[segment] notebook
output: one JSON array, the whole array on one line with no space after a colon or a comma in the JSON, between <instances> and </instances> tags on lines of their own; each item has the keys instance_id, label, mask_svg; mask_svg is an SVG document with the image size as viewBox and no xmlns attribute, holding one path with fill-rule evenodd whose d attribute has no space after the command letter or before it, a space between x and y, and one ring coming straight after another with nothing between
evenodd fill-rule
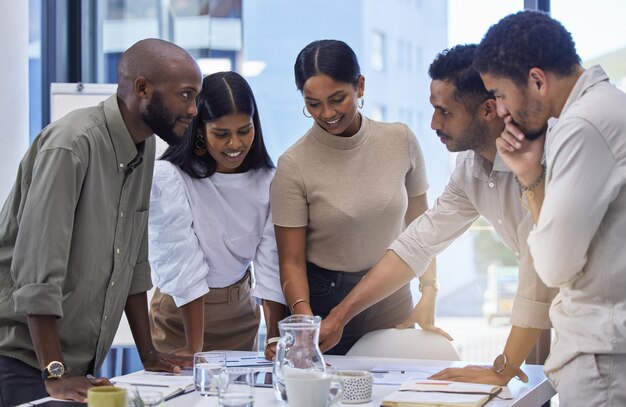
<instances>
[{"instance_id":1,"label":"notebook","mask_svg":"<svg viewBox=\"0 0 626 407\"><path fill-rule=\"evenodd\" d=\"M407 380L395 391L384 398L381 405L385 407L398 407L429 406L479 407L483 406L499 394L503 390L500 386L480 384L456 382L432 380Z\"/></svg>"},{"instance_id":2,"label":"notebook","mask_svg":"<svg viewBox=\"0 0 626 407\"><path fill-rule=\"evenodd\" d=\"M126 388L129 395L135 395L135 388L139 393L156 390L162 393L166 401L178 395L187 393L194 390L194 386L193 377L190 372L184 372L180 374L176 374L157 372L140 371L117 377L110 381L117 387L121 387Z\"/></svg>"}]
</instances>

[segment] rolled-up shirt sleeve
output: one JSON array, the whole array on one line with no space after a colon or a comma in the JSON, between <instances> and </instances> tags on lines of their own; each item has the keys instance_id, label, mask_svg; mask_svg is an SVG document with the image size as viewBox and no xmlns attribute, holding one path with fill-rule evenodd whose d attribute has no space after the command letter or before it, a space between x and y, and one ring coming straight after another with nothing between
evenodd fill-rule
<instances>
[{"instance_id":1,"label":"rolled-up shirt sleeve","mask_svg":"<svg viewBox=\"0 0 626 407\"><path fill-rule=\"evenodd\" d=\"M151 269L148 256L149 256L148 241L149 243L149 229L147 226L144 231L142 240L138 256L138 260L133 271L133 276L129 292L129 295L132 295L148 291L152 288Z\"/></svg>"},{"instance_id":2,"label":"rolled-up shirt sleeve","mask_svg":"<svg viewBox=\"0 0 626 407\"><path fill-rule=\"evenodd\" d=\"M209 269L193 228L193 218L181 177L174 166L167 162L159 161L155 166L155 172L151 194L149 221L149 257L152 270L152 278L154 283L162 292L171 296L179 307L209 292L209 287L206 279Z\"/></svg>"},{"instance_id":3,"label":"rolled-up shirt sleeve","mask_svg":"<svg viewBox=\"0 0 626 407\"><path fill-rule=\"evenodd\" d=\"M521 249L519 259L518 286L511 314L510 323L515 326L523 328L548 329L552 327L549 315L549 310L551 303L558 291L558 289L547 287L539 277L534 268L533 261L528 246L524 244L520 244ZM522 242L527 238L528 231L532 228L533 221L531 216L527 216L524 221L518 228L519 241Z\"/></svg>"},{"instance_id":4,"label":"rolled-up shirt sleeve","mask_svg":"<svg viewBox=\"0 0 626 407\"><path fill-rule=\"evenodd\" d=\"M259 246L257 248L255 258L253 262L254 266L255 286L252 295L257 298L269 300L280 303L286 304L280 282L278 256L275 236L270 209L268 207L268 214Z\"/></svg>"},{"instance_id":5,"label":"rolled-up shirt sleeve","mask_svg":"<svg viewBox=\"0 0 626 407\"><path fill-rule=\"evenodd\" d=\"M72 236L76 204L79 198L86 170L79 157L71 151L63 148L40 151L35 161L29 190L24 206L23 211L19 217L19 232L16 240L11 271L15 286L13 297L15 312L27 315L52 315L63 318L62 303L63 296L62 290L68 265Z\"/></svg>"},{"instance_id":6,"label":"rolled-up shirt sleeve","mask_svg":"<svg viewBox=\"0 0 626 407\"><path fill-rule=\"evenodd\" d=\"M467 230L479 215L476 209L461 188L457 187L457 182L462 182L462 178L457 180L458 174L455 170L442 195L438 198L433 207L411 223L406 229L391 245L389 249L394 251L413 271L419 277L424 273L430 261L446 248L458 237Z\"/></svg>"},{"instance_id":7,"label":"rolled-up shirt sleeve","mask_svg":"<svg viewBox=\"0 0 626 407\"><path fill-rule=\"evenodd\" d=\"M556 153L547 155L547 183L545 197L536 229L529 234L528 242L537 272L544 282L551 287L570 287L582 273L587 260L589 246L607 210L609 204L619 192L619 185L611 174L616 171L615 159L601 134L590 123L583 119L573 117L559 122L559 137L550 141L549 150Z\"/></svg>"}]
</instances>

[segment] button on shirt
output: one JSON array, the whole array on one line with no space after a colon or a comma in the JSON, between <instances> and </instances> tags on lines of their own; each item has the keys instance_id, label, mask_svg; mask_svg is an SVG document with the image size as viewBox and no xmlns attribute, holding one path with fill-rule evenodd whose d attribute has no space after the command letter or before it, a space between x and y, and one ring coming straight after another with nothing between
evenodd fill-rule
<instances>
[{"instance_id":1,"label":"button on shirt","mask_svg":"<svg viewBox=\"0 0 626 407\"><path fill-rule=\"evenodd\" d=\"M597 65L582 73L571 92L557 122L547 133L545 150L547 168L545 197L536 229L531 233L528 241L539 275L550 286L559 287L560 291L551 307L550 314L556 334L551 353L545 365L546 372L556 371L580 353L626 354L626 213L626 95L611 84L605 72Z\"/></svg>"},{"instance_id":2,"label":"button on shirt","mask_svg":"<svg viewBox=\"0 0 626 407\"><path fill-rule=\"evenodd\" d=\"M147 222L155 143L153 137L136 146L124 124L115 95L96 107L78 110L51 124L36 138L20 164L16 182L0 216L0 354L21 360L34 367L39 367L25 318L30 314L53 315L59 317L57 324L64 360L73 376L91 373L100 366L113 340L128 296L148 290L151 286L148 258Z\"/></svg>"},{"instance_id":3,"label":"button on shirt","mask_svg":"<svg viewBox=\"0 0 626 407\"><path fill-rule=\"evenodd\" d=\"M389 248L407 263L418 276L422 275L430 262L456 239L465 232L480 215L484 216L493 226L505 245L518 256L520 264L519 269L519 283L512 313L511 322L514 326L546 329L550 327L548 316L549 304L557 291L548 288L541 282L533 267L526 240L533 223L530 213L522 207L520 200L520 191L513 174L497 154L493 167L489 161L471 150L458 154L455 168L443 193L437 200L434 206L409 225Z\"/></svg>"}]
</instances>

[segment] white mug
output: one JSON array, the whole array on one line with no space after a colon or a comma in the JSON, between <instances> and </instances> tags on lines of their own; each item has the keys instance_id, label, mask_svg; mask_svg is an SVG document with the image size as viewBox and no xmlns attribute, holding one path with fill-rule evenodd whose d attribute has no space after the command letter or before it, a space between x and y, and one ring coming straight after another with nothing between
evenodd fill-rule
<instances>
[{"instance_id":1,"label":"white mug","mask_svg":"<svg viewBox=\"0 0 626 407\"><path fill-rule=\"evenodd\" d=\"M340 379L330 374L323 372L294 372L287 374L284 378L286 389L288 405L291 407L326 407L331 405L340 400L343 393L343 385ZM334 382L337 392L331 392L331 386Z\"/></svg>"}]
</instances>

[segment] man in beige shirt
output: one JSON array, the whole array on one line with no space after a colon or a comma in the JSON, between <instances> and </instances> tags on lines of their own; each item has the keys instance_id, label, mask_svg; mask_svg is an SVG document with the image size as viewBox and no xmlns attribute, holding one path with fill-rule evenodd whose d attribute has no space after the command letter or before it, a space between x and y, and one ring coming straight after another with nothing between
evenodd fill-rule
<instances>
[{"instance_id":1,"label":"man in beige shirt","mask_svg":"<svg viewBox=\"0 0 626 407\"><path fill-rule=\"evenodd\" d=\"M554 293L541 282L533 268L526 241L528 234L532 227L532 219L520 202L520 191L511 172L496 153L495 141L504 128L504 122L497 116L495 99L485 88L478 73L472 66L476 45L459 45L438 55L428 71L432 79L430 101L434 108L431 126L450 151L459 153L456 167L443 193L437 200L434 207L415 220L392 244L384 256L354 289L330 314L322 323L320 339L323 348L330 347L340 335L344 325L355 315L383 298L416 276L422 275L430 262L468 228L481 215L491 222L504 243L520 259L519 284L511 320L513 326L503 352L493 367L469 366L464 368L446 369L432 377L438 379L491 383L504 385L514 376L526 381L526 376L519 368L534 345L542 329L549 329L548 308ZM412 317L422 328L442 333L417 305ZM423 297L438 287L431 281L421 281Z\"/></svg>"},{"instance_id":2,"label":"man in beige shirt","mask_svg":"<svg viewBox=\"0 0 626 407\"><path fill-rule=\"evenodd\" d=\"M559 291L550 309L550 316L555 332L551 352L545 364L545 371L558 392L560 406L626 406L626 252L624 248L626 232L626 94L615 87L601 67L582 68L571 34L557 21L544 13L525 11L504 18L490 29L479 46L475 62L488 89L492 90L498 101L498 114L505 119L506 129L497 141L498 151L517 176L536 224L528 239L537 272L549 287L558 287ZM547 121L555 116L559 122L548 128Z\"/></svg>"},{"instance_id":3,"label":"man in beige shirt","mask_svg":"<svg viewBox=\"0 0 626 407\"><path fill-rule=\"evenodd\" d=\"M88 388L94 385L110 384L107 379L91 377L101 365L110 347L123 311L127 316L144 367L149 370L178 371L183 360L155 352L150 336L146 292L151 287L147 232L148 210L155 150L154 132L171 144L180 140L196 111L195 98L201 87L201 73L193 58L180 47L162 40L150 39L138 42L123 54L119 64L117 93L98 106L75 111L46 127L34 141L21 162L14 187L0 214L0 406L10 406L50 395L58 398L85 401Z\"/></svg>"}]
</instances>

